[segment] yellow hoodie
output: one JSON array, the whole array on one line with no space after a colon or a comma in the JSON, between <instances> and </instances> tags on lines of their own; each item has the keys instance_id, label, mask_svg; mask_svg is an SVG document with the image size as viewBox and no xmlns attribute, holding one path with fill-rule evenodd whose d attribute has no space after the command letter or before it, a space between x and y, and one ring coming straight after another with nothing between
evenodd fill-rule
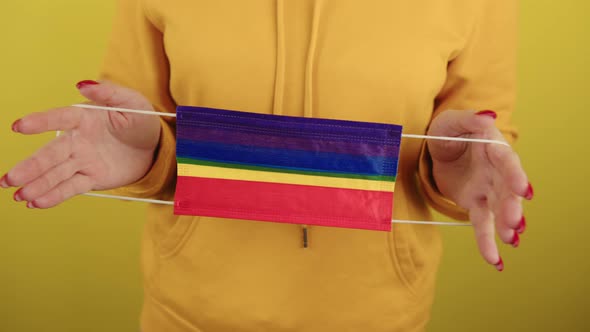
<instances>
[{"instance_id":1,"label":"yellow hoodie","mask_svg":"<svg viewBox=\"0 0 590 332\"><path fill-rule=\"evenodd\" d=\"M493 109L499 113L498 125L510 140L516 135L509 123L515 96L515 53L516 0L433 0L411 1L383 0L121 0L102 76L137 90L147 96L158 111L173 112L178 104L266 113L402 124L405 133L424 134L433 116L447 109ZM310 247L302 250L302 233L299 225L207 218L174 216L171 207L149 206L142 251L145 297L141 321L143 331L419 331L425 328L433 298L436 271L441 252L441 240L435 226L394 225L391 233L312 226L309 233ZM465 219L465 212L439 194L431 179L429 155L422 141L403 139L393 216L397 219L423 220L430 218L427 203L450 216ZM174 121L164 120L160 147L152 170L138 182L120 190L127 195L173 199L175 172Z\"/></svg>"}]
</instances>

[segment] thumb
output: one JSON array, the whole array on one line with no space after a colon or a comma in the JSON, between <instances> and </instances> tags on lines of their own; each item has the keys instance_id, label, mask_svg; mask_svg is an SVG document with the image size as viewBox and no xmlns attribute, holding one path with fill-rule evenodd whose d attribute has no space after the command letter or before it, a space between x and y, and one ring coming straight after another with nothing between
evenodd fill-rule
<instances>
[{"instance_id":1,"label":"thumb","mask_svg":"<svg viewBox=\"0 0 590 332\"><path fill-rule=\"evenodd\" d=\"M105 106L129 108L148 109L153 109L149 103L141 94L134 90L120 86L109 81L103 80L99 81L87 80L76 83L77 90L79 90L80 94L96 104Z\"/></svg>"},{"instance_id":2,"label":"thumb","mask_svg":"<svg viewBox=\"0 0 590 332\"><path fill-rule=\"evenodd\" d=\"M430 135L447 136L458 136L477 133L480 133L494 126L494 121L496 117L496 113L492 111L468 111L448 110L438 115L432 123L430 129Z\"/></svg>"},{"instance_id":3,"label":"thumb","mask_svg":"<svg viewBox=\"0 0 590 332\"><path fill-rule=\"evenodd\" d=\"M467 137L475 135L478 138L487 138L486 135L489 135L489 131L495 128L494 122L496 117L496 113L492 111L470 111L448 110L441 113L433 119L429 128L428 135L434 136L453 137ZM465 142L429 140L427 143L432 158L442 161L454 161L461 156L465 152L469 145Z\"/></svg>"}]
</instances>

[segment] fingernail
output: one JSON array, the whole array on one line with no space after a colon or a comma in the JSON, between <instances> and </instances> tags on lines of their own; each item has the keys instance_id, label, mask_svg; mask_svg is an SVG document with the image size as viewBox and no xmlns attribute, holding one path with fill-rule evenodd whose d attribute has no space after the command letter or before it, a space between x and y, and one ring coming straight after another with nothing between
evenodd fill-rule
<instances>
[{"instance_id":1,"label":"fingernail","mask_svg":"<svg viewBox=\"0 0 590 332\"><path fill-rule=\"evenodd\" d=\"M492 117L494 119L498 118L497 117L497 113L495 111L489 110L484 110L476 113L476 115L487 116Z\"/></svg>"},{"instance_id":2,"label":"fingernail","mask_svg":"<svg viewBox=\"0 0 590 332\"><path fill-rule=\"evenodd\" d=\"M17 133L19 132L17 127L18 125L21 121L21 119L16 120L14 123L13 123L11 127L12 131Z\"/></svg>"},{"instance_id":3,"label":"fingernail","mask_svg":"<svg viewBox=\"0 0 590 332\"><path fill-rule=\"evenodd\" d=\"M532 186L529 181L528 185L527 190L524 196L525 199L530 200L532 199L534 195L534 191Z\"/></svg>"},{"instance_id":4,"label":"fingernail","mask_svg":"<svg viewBox=\"0 0 590 332\"><path fill-rule=\"evenodd\" d=\"M511 245L515 248L517 248L519 246L520 242L520 238L517 232L515 232L512 240Z\"/></svg>"},{"instance_id":5,"label":"fingernail","mask_svg":"<svg viewBox=\"0 0 590 332\"><path fill-rule=\"evenodd\" d=\"M497 270L497 271L502 272L504 269L504 264L502 259L500 256L499 262L494 265Z\"/></svg>"},{"instance_id":6,"label":"fingernail","mask_svg":"<svg viewBox=\"0 0 590 332\"><path fill-rule=\"evenodd\" d=\"M77 89L79 89L83 88L87 86L93 85L97 85L100 83L92 80L84 80L79 82L76 85Z\"/></svg>"},{"instance_id":7,"label":"fingernail","mask_svg":"<svg viewBox=\"0 0 590 332\"><path fill-rule=\"evenodd\" d=\"M35 204L33 203L35 202L28 202L27 204L27 208L32 209L33 209L37 208Z\"/></svg>"},{"instance_id":8,"label":"fingernail","mask_svg":"<svg viewBox=\"0 0 590 332\"><path fill-rule=\"evenodd\" d=\"M7 181L7 174L6 174L1 178L0 179L0 187L5 188L5 189L10 187L9 186L9 185Z\"/></svg>"},{"instance_id":9,"label":"fingernail","mask_svg":"<svg viewBox=\"0 0 590 332\"><path fill-rule=\"evenodd\" d=\"M20 189L15 192L13 197L16 202L21 202L22 200L21 194L22 188Z\"/></svg>"},{"instance_id":10,"label":"fingernail","mask_svg":"<svg viewBox=\"0 0 590 332\"><path fill-rule=\"evenodd\" d=\"M526 228L526 220L524 216L522 216L521 220L518 227L517 226L516 232L519 234L525 233L524 232Z\"/></svg>"}]
</instances>

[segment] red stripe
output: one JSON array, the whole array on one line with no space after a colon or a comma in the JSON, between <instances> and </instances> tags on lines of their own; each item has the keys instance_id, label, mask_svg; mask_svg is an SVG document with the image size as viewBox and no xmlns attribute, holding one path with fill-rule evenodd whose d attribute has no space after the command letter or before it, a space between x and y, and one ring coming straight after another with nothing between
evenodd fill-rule
<instances>
[{"instance_id":1,"label":"red stripe","mask_svg":"<svg viewBox=\"0 0 590 332\"><path fill-rule=\"evenodd\" d=\"M206 178L180 176L178 179L175 200L175 215L191 215L300 224L390 231L391 227L393 193L309 186Z\"/></svg>"}]
</instances>

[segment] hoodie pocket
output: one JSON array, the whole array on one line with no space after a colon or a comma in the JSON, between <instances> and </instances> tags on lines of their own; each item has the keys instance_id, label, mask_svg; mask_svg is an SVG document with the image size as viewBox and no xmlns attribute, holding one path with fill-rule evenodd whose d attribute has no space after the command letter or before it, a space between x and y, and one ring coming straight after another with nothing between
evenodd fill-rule
<instances>
[{"instance_id":1,"label":"hoodie pocket","mask_svg":"<svg viewBox=\"0 0 590 332\"><path fill-rule=\"evenodd\" d=\"M199 217L187 216L175 216L175 220L172 225L161 238L158 253L159 251L160 258L167 259L174 257L184 246L188 241L195 229L198 225Z\"/></svg>"},{"instance_id":2,"label":"hoodie pocket","mask_svg":"<svg viewBox=\"0 0 590 332\"><path fill-rule=\"evenodd\" d=\"M398 260L397 255L406 255L393 250L397 258L392 259L390 247L392 243L390 233L382 232L313 226L309 233L310 247L303 249L300 226L296 225L209 218L202 218L186 229L185 237L175 237L177 245L160 262L153 294L161 303L184 320L204 331L231 330L255 331L320 330L349 331L367 330L374 331L404 330L409 321L420 322L424 318L416 316L424 311L415 309L429 306L428 301L420 302L409 289L410 282L400 276L407 277L410 272L405 265L392 266L391 262Z\"/></svg>"},{"instance_id":3,"label":"hoodie pocket","mask_svg":"<svg viewBox=\"0 0 590 332\"><path fill-rule=\"evenodd\" d=\"M393 266L399 273L399 278L414 296L424 294L424 290L431 290L434 286L436 276L441 257L442 247L440 235L436 226L399 224L394 224L389 237L389 249Z\"/></svg>"},{"instance_id":4,"label":"hoodie pocket","mask_svg":"<svg viewBox=\"0 0 590 332\"><path fill-rule=\"evenodd\" d=\"M167 206L149 205L147 212L147 218L144 231L141 254L141 263L145 282L150 289L155 283L160 273L162 263L176 256L183 248L199 223L199 217L187 216L177 216L173 214L173 207Z\"/></svg>"}]
</instances>

